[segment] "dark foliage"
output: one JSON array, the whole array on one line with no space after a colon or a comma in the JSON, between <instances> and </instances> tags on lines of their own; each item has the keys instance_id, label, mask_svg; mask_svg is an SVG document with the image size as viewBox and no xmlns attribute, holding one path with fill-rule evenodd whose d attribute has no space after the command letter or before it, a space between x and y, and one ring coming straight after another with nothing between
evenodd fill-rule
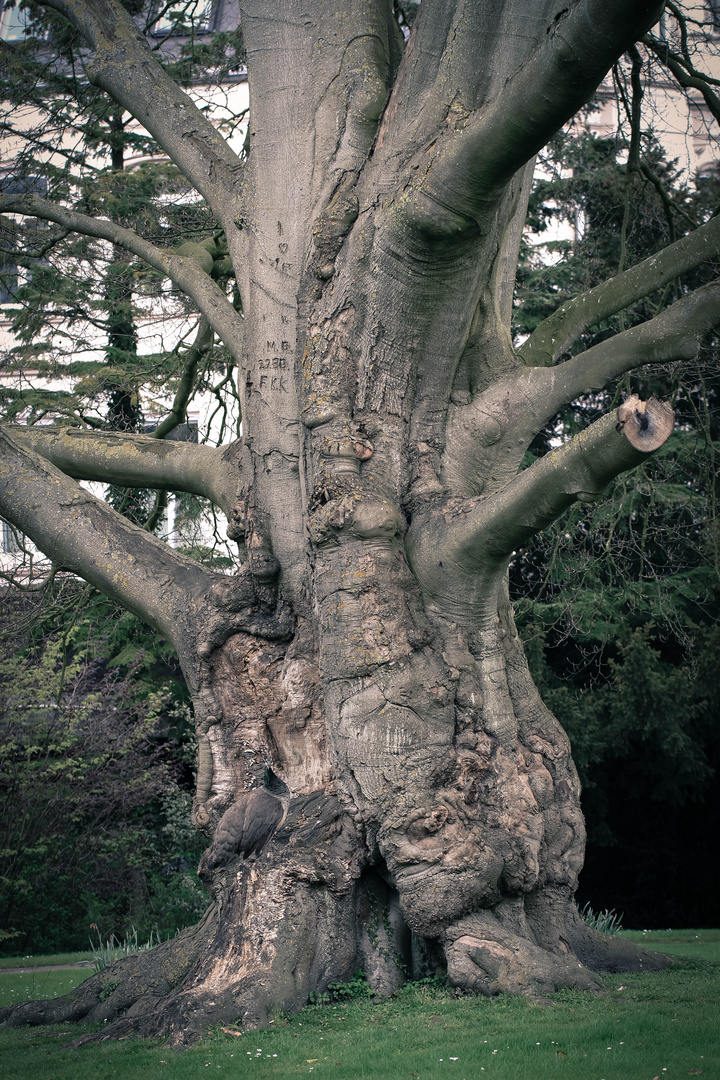
<instances>
[{"instance_id":1,"label":"dark foliage","mask_svg":"<svg viewBox=\"0 0 720 1080\"><path fill-rule=\"evenodd\" d=\"M716 344L709 340L694 366L641 372L602 394L579 399L536 438L528 462L580 430L629 392L672 400L676 414L676 433L643 470L617 480L597 504L578 504L516 557L510 568L511 585L532 670L544 698L570 736L583 787L589 838L579 902L623 912L625 926L716 925L720 915L717 866L708 858L707 839L719 826L720 695L718 602L720 598L720 541L717 485L720 424L720 396ZM548 241L542 254L530 244L524 249L516 330L525 335L561 302L647 256L708 218L717 208L717 177L701 177L688 186L649 133L641 134L638 152L659 186L622 160L622 142L566 133L558 136L548 160L548 177L533 192L529 227L541 241L554 224L579 225L572 239ZM641 321L706 279L692 274L624 313L625 326ZM574 348L579 352L621 328L618 317L592 329Z\"/></svg>"},{"instance_id":2,"label":"dark foliage","mask_svg":"<svg viewBox=\"0 0 720 1080\"><path fill-rule=\"evenodd\" d=\"M18 651L17 637L4 635L0 674L0 789L2 793L2 840L0 844L0 922L4 929L0 946L9 953L46 952L87 947L90 923L120 936L133 925L143 937L156 927L164 937L196 919L206 900L193 871L203 845L189 824L191 769L187 708L173 700L172 684L156 680L163 661L145 650L151 638L123 614L115 625L104 612L105 640L93 637L98 625L92 618L67 619L61 631L45 636L38 632L37 604L5 594L5 610L26 621L25 647Z\"/></svg>"}]
</instances>

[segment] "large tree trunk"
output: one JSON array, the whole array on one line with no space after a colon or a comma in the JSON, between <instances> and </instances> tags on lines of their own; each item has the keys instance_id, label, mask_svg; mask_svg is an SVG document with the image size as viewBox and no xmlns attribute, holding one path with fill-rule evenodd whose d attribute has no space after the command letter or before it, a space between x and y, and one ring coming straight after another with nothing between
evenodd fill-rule
<instances>
[{"instance_id":1,"label":"large tree trunk","mask_svg":"<svg viewBox=\"0 0 720 1080\"><path fill-rule=\"evenodd\" d=\"M566 735L542 702L529 673L507 595L507 565L515 549L577 499L588 499L666 439L673 422L661 405L634 400L534 467L518 473L528 443L562 404L644 361L687 355L718 312L717 292L698 290L693 301L555 368L516 356L509 336L513 277L535 152L584 101L617 55L652 23L658 5L582 2L558 14L554 4L488 0L456 6L425 0L404 58L389 6L248 2L241 4L251 83L249 150L239 194L234 177L213 197L240 279L245 314L242 342L221 304L187 276L188 290L242 364L243 440L216 458L206 448L189 465L179 448L156 453L142 441L143 462L127 440L83 450L80 437L17 433L14 458L34 510L3 509L47 550L163 629L175 643L194 696L199 748L196 820L211 842L223 814L260 785L266 758L291 790L290 812L262 856L199 869L214 903L201 925L158 950L101 973L63 1001L22 1005L6 1018L12 1023L81 1017L116 1021L103 1035L131 1030L186 1041L220 1020L262 1025L274 1009L292 1010L362 966L377 993L392 992L406 976L438 969L463 990L542 997L564 986L599 990L598 971L664 965L664 958L594 932L581 921L573 902L585 841L578 780ZM50 520L42 491L60 491L60 475L29 454L33 448L72 475L210 491L228 515L246 567L235 579L213 578L92 509L81 520L99 535L119 537L151 571L118 584L114 554L99 555L92 534L75 549ZM210 200L198 161L207 145L164 131L165 146ZM128 102L133 76L99 62L97 80ZM607 308L618 311L637 290L636 279L623 275ZM646 292L677 273L677 262L646 270ZM162 142L164 129L149 98L138 114ZM594 318L567 311L575 335ZM179 261L161 263L178 280ZM221 161L215 178L233 172Z\"/></svg>"},{"instance_id":2,"label":"large tree trunk","mask_svg":"<svg viewBox=\"0 0 720 1080\"><path fill-rule=\"evenodd\" d=\"M331 673L323 689L318 671L316 638L302 622L289 641L270 640L240 631L209 655L203 702L213 694L215 712L199 725L200 759L197 817L210 835L226 807L258 783L268 754L293 791L290 813L265 854L245 862L239 855L213 872L200 869L214 902L201 924L152 952L119 961L61 1000L28 1003L2 1013L13 1024L85 1019L110 1022L96 1038L128 1034L169 1035L175 1044L194 1040L208 1025L240 1021L249 1028L264 1025L274 1013L302 1008L310 994L351 978L362 967L377 994L391 994L408 977L445 972L453 986L483 994L520 993L537 1000L564 986L599 991L598 971L664 967L665 958L593 931L580 919L573 898L583 857L584 835L578 783L566 736L536 694L504 595L484 628L467 634L455 622L427 621L407 603L415 588L397 543L358 546L358 560L346 576L361 582L340 592L357 617L325 657ZM377 602L378 576L388 597ZM383 651L383 660L367 656L370 649Z\"/></svg>"}]
</instances>

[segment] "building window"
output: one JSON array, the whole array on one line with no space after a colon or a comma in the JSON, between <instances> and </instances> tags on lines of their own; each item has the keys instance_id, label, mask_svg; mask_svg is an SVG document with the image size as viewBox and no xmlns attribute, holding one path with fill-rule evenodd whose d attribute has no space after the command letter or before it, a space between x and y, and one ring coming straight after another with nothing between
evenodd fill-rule
<instances>
[{"instance_id":1,"label":"building window","mask_svg":"<svg viewBox=\"0 0 720 1080\"><path fill-rule=\"evenodd\" d=\"M166 436L167 440L198 443L198 419L188 417L187 422L179 425Z\"/></svg>"},{"instance_id":2,"label":"building window","mask_svg":"<svg viewBox=\"0 0 720 1080\"><path fill-rule=\"evenodd\" d=\"M198 419L193 417L188 417L187 422L176 425L165 437L167 441L176 441L198 443ZM144 425L143 430L143 434L150 434L155 430L160 422L159 418L157 421L150 422Z\"/></svg>"},{"instance_id":3,"label":"building window","mask_svg":"<svg viewBox=\"0 0 720 1080\"><path fill-rule=\"evenodd\" d=\"M707 0L707 6L710 18L711 25L714 32L720 33L720 0Z\"/></svg>"},{"instance_id":4,"label":"building window","mask_svg":"<svg viewBox=\"0 0 720 1080\"><path fill-rule=\"evenodd\" d=\"M17 552L21 550L18 534L7 522L3 521L0 524L0 552L8 554Z\"/></svg>"},{"instance_id":5,"label":"building window","mask_svg":"<svg viewBox=\"0 0 720 1080\"><path fill-rule=\"evenodd\" d=\"M181 0L175 4L171 3L162 4L158 7L155 20L151 26L150 33L157 36L181 35L186 36L193 34L210 32L214 27L216 9L214 0Z\"/></svg>"},{"instance_id":6,"label":"building window","mask_svg":"<svg viewBox=\"0 0 720 1080\"><path fill-rule=\"evenodd\" d=\"M20 0L14 2L6 0L0 0L0 39L9 42L23 41L26 35L26 26L28 15L26 11L20 9Z\"/></svg>"},{"instance_id":7,"label":"building window","mask_svg":"<svg viewBox=\"0 0 720 1080\"><path fill-rule=\"evenodd\" d=\"M15 303L19 280L18 273L18 265L12 254L17 247L13 227L0 221L0 305ZM0 175L0 195L35 194L45 198L47 194L47 180L43 177L30 176L13 179ZM24 228L34 234L40 239L45 226L37 223L32 219L26 219ZM32 277L32 269L25 271L26 279Z\"/></svg>"}]
</instances>

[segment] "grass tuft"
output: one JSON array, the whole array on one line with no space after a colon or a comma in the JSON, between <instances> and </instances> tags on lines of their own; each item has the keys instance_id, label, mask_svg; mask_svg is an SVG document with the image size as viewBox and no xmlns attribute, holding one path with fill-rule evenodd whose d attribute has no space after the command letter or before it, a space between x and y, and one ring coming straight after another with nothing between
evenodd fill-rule
<instances>
[{"instance_id":1,"label":"grass tuft","mask_svg":"<svg viewBox=\"0 0 720 1080\"><path fill-rule=\"evenodd\" d=\"M606 909L600 912L595 912L588 901L580 911L580 915L588 925L597 930L610 936L618 935L622 929L622 925L621 921L623 916L619 914L613 909Z\"/></svg>"},{"instance_id":2,"label":"grass tuft","mask_svg":"<svg viewBox=\"0 0 720 1080\"><path fill-rule=\"evenodd\" d=\"M151 931L149 940L145 943L138 943L138 933L134 926L131 931L126 932L124 939L120 940L112 933L110 938L103 942L98 929L94 927L98 937L98 945L94 944L90 938L90 944L93 951L92 957L95 974L100 972L121 958L140 952L148 951L161 943L159 933L156 928L153 941L153 931Z\"/></svg>"}]
</instances>

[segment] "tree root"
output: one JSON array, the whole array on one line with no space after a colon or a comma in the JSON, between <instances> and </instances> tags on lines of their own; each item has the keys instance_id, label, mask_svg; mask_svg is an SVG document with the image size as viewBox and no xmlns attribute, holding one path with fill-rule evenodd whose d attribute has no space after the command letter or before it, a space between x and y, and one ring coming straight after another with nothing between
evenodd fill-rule
<instances>
[{"instance_id":1,"label":"tree root","mask_svg":"<svg viewBox=\"0 0 720 1080\"><path fill-rule=\"evenodd\" d=\"M588 925L579 914L572 895L565 889L546 888L525 899L524 906L534 937L541 946L555 953L571 952L587 967L596 972L663 971L673 963L672 958L664 954L643 948L621 937L602 933Z\"/></svg>"},{"instance_id":2,"label":"tree root","mask_svg":"<svg viewBox=\"0 0 720 1080\"><path fill-rule=\"evenodd\" d=\"M13 1026L77 1021L104 1022L102 1030L77 1037L68 1046L132 1037L162 1038L177 1048L197 1042L210 1026L241 1022L246 1031L265 1026L275 1011L299 1011L314 991L324 992L333 981L346 982L360 965L378 996L396 992L407 974L416 978L438 968L432 945L412 935L403 917L397 892L371 868L362 873L353 888L333 890L321 879L310 877L310 866L288 858L233 866L216 885L217 901L198 925L151 951L126 957L88 979L64 998L23 1003L0 1010L0 1022ZM483 995L515 994L540 1002L562 987L603 993L599 970L660 970L671 962L668 957L638 947L621 938L601 934L583 922L567 890L546 888L528 896L505 899L491 909L477 911L453 923L442 935L448 978L454 986Z\"/></svg>"},{"instance_id":3,"label":"tree root","mask_svg":"<svg viewBox=\"0 0 720 1080\"><path fill-rule=\"evenodd\" d=\"M663 970L673 962L668 956L642 948L622 938L603 934L589 926L582 920L571 897L560 891L542 890L531 896L502 901L495 909L473 913L450 926L443 937L450 981L456 986L490 996L505 993L525 996L533 1000L541 1000L560 989L567 988L603 993L599 972L620 971Z\"/></svg>"},{"instance_id":4,"label":"tree root","mask_svg":"<svg viewBox=\"0 0 720 1080\"><path fill-rule=\"evenodd\" d=\"M265 1026L274 1012L295 1012L305 1005L313 991L324 992L330 983L350 980L369 948L370 937L386 946L388 901L378 880L360 888L358 882L328 884L328 866L321 877L318 862L298 860L290 856L245 863L236 860L215 881L217 901L197 927L151 951L127 957L87 980L64 998L45 1002L28 1002L0 1012L0 1021L12 1025L76 1021L107 1022L102 1030L78 1037L69 1046L133 1036L166 1038L176 1048L198 1041L209 1026L240 1021L246 1030ZM388 960L376 963L371 974L380 993L397 989Z\"/></svg>"},{"instance_id":5,"label":"tree root","mask_svg":"<svg viewBox=\"0 0 720 1080\"><path fill-rule=\"evenodd\" d=\"M0 1009L0 1023L10 1026L33 1025L84 1021L96 1023L115 1020L121 1016L120 1025L132 1024L135 1017L146 1015L170 994L188 975L210 937L217 922L218 910L214 905L197 925L184 931L151 951L137 953L117 961L83 982L67 995L56 999L24 1002L14 1006ZM98 1040L115 1033L116 1024L94 1035L78 1041Z\"/></svg>"},{"instance_id":6,"label":"tree root","mask_svg":"<svg viewBox=\"0 0 720 1080\"><path fill-rule=\"evenodd\" d=\"M525 996L536 1001L544 1000L559 989L570 988L602 993L600 977L590 971L573 955L559 956L504 928L490 911L482 911L463 918L446 931L445 946L449 979L456 987L494 997L501 993Z\"/></svg>"}]
</instances>

